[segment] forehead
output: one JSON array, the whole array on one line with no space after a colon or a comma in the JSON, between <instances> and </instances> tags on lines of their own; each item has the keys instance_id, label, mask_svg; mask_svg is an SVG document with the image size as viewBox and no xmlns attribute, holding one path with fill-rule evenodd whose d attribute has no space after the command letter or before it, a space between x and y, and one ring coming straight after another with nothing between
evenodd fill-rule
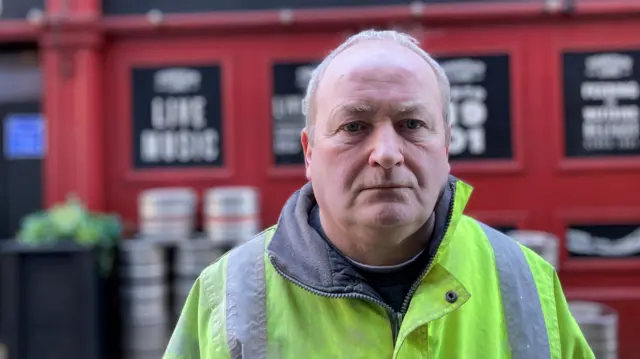
<instances>
[{"instance_id":1,"label":"forehead","mask_svg":"<svg viewBox=\"0 0 640 359\"><path fill-rule=\"evenodd\" d=\"M336 107L343 107L352 110L370 110L374 108L383 106L392 108L396 111L409 111L427 107L430 110L439 110L442 104L437 79L433 70L424 58L403 45L388 41L367 41L355 45L340 54L329 64L317 89L316 98L319 111L331 111Z\"/></svg>"}]
</instances>

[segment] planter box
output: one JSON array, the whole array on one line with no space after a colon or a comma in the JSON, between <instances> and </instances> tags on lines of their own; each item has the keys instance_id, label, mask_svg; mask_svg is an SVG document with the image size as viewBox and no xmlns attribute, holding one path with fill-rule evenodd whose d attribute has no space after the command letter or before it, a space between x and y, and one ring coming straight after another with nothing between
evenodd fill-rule
<instances>
[{"instance_id":1,"label":"planter box","mask_svg":"<svg viewBox=\"0 0 640 359\"><path fill-rule=\"evenodd\" d=\"M114 288L117 288L112 278L104 278L100 276L96 251L79 246L70 241L50 246L30 247L12 241L0 244L0 281L2 285L0 315L2 321L0 331L7 346L9 357L13 359L34 358L95 359L115 357L111 353L114 347L112 331L116 326L114 312Z\"/></svg>"}]
</instances>

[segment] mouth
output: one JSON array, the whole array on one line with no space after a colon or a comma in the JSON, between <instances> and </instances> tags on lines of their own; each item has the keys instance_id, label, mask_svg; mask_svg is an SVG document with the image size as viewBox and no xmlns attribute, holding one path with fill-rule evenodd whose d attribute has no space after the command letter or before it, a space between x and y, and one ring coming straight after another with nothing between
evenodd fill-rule
<instances>
[{"instance_id":1,"label":"mouth","mask_svg":"<svg viewBox=\"0 0 640 359\"><path fill-rule=\"evenodd\" d=\"M410 187L398 185L386 185L384 186L374 186L363 188L363 191L374 190L394 190L407 189Z\"/></svg>"}]
</instances>

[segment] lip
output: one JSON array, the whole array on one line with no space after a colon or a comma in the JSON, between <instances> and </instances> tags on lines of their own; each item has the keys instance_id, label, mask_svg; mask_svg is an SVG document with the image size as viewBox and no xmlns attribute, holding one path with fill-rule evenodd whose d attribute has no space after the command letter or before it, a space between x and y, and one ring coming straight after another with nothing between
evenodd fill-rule
<instances>
[{"instance_id":1,"label":"lip","mask_svg":"<svg viewBox=\"0 0 640 359\"><path fill-rule=\"evenodd\" d=\"M406 189L410 187L404 186L375 186L373 187L369 187L363 188L363 191L372 190L387 190L402 189Z\"/></svg>"}]
</instances>

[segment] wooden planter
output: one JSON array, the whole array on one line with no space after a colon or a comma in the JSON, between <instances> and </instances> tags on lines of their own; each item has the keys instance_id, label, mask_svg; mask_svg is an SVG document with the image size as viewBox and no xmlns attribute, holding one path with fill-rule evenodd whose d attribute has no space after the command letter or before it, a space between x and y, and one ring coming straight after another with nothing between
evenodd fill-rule
<instances>
[{"instance_id":1,"label":"wooden planter","mask_svg":"<svg viewBox=\"0 0 640 359\"><path fill-rule=\"evenodd\" d=\"M9 358L46 357L71 359L106 358L115 358L111 351L118 347L114 343L114 328L117 328L117 296L117 285L113 275L105 277L100 274L96 250L79 246L70 240L49 246L30 247L11 241L0 245L0 311L2 340L7 346Z\"/></svg>"}]
</instances>

